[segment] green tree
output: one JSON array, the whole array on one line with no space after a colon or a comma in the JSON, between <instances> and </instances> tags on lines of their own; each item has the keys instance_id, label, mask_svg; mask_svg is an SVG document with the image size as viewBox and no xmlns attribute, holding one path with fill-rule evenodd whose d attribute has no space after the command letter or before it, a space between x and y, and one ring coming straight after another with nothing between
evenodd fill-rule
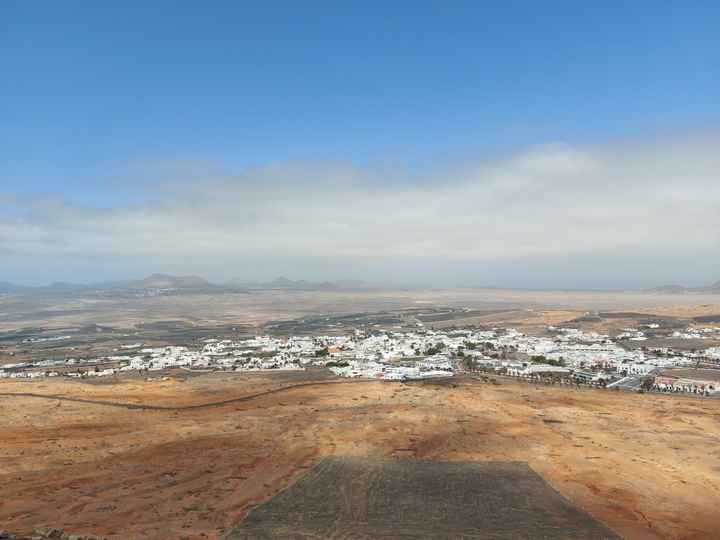
<instances>
[{"instance_id":1,"label":"green tree","mask_svg":"<svg viewBox=\"0 0 720 540\"><path fill-rule=\"evenodd\" d=\"M640 387L643 391L647 391L651 390L654 384L654 377L650 376L647 376L642 379Z\"/></svg>"},{"instance_id":2,"label":"green tree","mask_svg":"<svg viewBox=\"0 0 720 540\"><path fill-rule=\"evenodd\" d=\"M467 357L463 357L461 363L464 370L469 371L476 371L477 366L476 362L472 357L468 356Z\"/></svg>"}]
</instances>

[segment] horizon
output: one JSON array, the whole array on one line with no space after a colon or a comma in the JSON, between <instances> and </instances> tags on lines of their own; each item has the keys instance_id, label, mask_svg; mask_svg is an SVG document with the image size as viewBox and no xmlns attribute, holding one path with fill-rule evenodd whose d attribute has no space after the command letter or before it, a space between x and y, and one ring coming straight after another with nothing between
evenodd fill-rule
<instances>
[{"instance_id":1,"label":"horizon","mask_svg":"<svg viewBox=\"0 0 720 540\"><path fill-rule=\"evenodd\" d=\"M284 275L280 275L262 280L255 280L238 278L224 281L211 280L201 275L190 274L178 275L162 272L154 272L142 277L127 277L123 279L79 282L61 281L57 280L43 283L25 283L13 281L0 280L0 285L18 286L22 289L35 289L52 288L58 286L68 286L85 288L122 287L147 280L164 278L171 279L196 279L204 281L211 286L238 288L238 290L260 286L265 287L282 282L294 285L304 284L310 286L330 285L337 286L340 291L368 289L388 290L399 289L411 290L432 289L474 289L551 292L630 292L666 292L662 290L678 287L688 292L698 289L720 288L720 280L711 283L695 284L668 283L651 285L640 288L537 287L510 287L494 284L470 284L441 287L431 285L403 286L373 282L369 282L349 278L321 279L290 278Z\"/></svg>"},{"instance_id":2,"label":"horizon","mask_svg":"<svg viewBox=\"0 0 720 540\"><path fill-rule=\"evenodd\" d=\"M351 279L403 288L487 287L540 290L637 290L673 284L699 288L716 282L720 256L720 74L717 69L720 6L613 2L587 7L559 0L551 5L461 2L450 7L419 3L333 5L329 3L198 6L129 2L114 6L75 1L75 7L8 2L0 6L0 68L14 80L2 99L6 119L0 127L0 281L36 286L53 282L90 283L150 275L158 268L171 275L199 275L217 284L233 280L264 281L275 275L316 282Z\"/></svg>"}]
</instances>

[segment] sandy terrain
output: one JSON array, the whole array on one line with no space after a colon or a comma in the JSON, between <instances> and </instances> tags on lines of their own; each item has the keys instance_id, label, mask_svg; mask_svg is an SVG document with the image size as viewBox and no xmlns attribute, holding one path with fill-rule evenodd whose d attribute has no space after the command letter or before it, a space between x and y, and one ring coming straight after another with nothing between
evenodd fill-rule
<instances>
[{"instance_id":1,"label":"sandy terrain","mask_svg":"<svg viewBox=\"0 0 720 540\"><path fill-rule=\"evenodd\" d=\"M720 401L545 387L503 381L498 385L463 379L450 384L335 381L325 378L311 384L210 408L145 410L34 397L0 397L0 481L4 491L0 503L1 526L20 533L42 525L61 527L69 532L105 534L113 538L220 538L244 517L251 506L276 495L324 456L409 457L454 461L524 461L570 501L627 538L709 538L717 534L717 509L720 499ZM258 394L266 390L310 382L310 376L216 375L148 382L138 379L93 385L79 381L1 382L0 393L24 392L170 407L209 403Z\"/></svg>"},{"instance_id":2,"label":"sandy terrain","mask_svg":"<svg viewBox=\"0 0 720 540\"><path fill-rule=\"evenodd\" d=\"M450 306L478 309L509 309L542 308L580 310L653 310L660 307L667 311L678 310L685 315L720 314L720 295L677 295L610 292L556 291L530 291L483 289L439 289L396 291L386 290L331 292L305 291L254 291L249 294L197 294L140 298L102 298L94 296L61 298L54 297L0 296L0 332L29 327L59 328L87 324L102 324L129 328L141 323L156 321L179 320L207 324L226 324L231 323L259 325L271 320L295 318L310 314L331 314L404 309L413 307Z\"/></svg>"}]
</instances>

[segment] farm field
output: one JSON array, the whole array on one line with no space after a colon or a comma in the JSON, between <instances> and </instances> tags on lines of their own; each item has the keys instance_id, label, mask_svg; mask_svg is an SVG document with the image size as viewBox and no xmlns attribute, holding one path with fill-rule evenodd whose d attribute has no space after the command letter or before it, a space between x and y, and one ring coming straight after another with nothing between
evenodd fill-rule
<instances>
[{"instance_id":1,"label":"farm field","mask_svg":"<svg viewBox=\"0 0 720 540\"><path fill-rule=\"evenodd\" d=\"M152 324L174 322L170 330L188 330L178 322L196 326L248 325L259 326L272 322L292 321L305 317L320 317L412 309L463 308L469 310L464 316L428 317L442 323L466 324L473 321L522 322L534 321L539 324L558 322L558 311L567 311L559 316L559 321L589 311L631 311L687 318L698 316L720 317L720 300L717 294L670 295L634 292L566 291L532 291L497 289L455 289L389 290L379 289L364 291L254 291L248 294L195 294L134 298L76 294L62 296L0 295L0 332L29 328L57 329L95 325L132 329L145 324L149 330L162 330L162 326L153 329ZM554 312L547 321L543 317L542 312L548 310ZM527 308L541 313L527 312Z\"/></svg>"},{"instance_id":2,"label":"farm field","mask_svg":"<svg viewBox=\"0 0 720 540\"><path fill-rule=\"evenodd\" d=\"M252 511L239 527L226 537L231 540L291 539L308 538L403 539L529 539L538 538L614 540L619 537L583 513L574 508L525 464L517 462L447 462L428 460L402 459L325 458L289 489Z\"/></svg>"}]
</instances>

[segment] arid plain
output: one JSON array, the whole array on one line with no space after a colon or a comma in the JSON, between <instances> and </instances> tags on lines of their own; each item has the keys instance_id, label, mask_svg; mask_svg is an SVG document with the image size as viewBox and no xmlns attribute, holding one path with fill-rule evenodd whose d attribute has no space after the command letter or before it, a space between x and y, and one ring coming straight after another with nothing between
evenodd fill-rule
<instances>
[{"instance_id":1,"label":"arid plain","mask_svg":"<svg viewBox=\"0 0 720 540\"><path fill-rule=\"evenodd\" d=\"M0 484L0 528L26 534L40 526L58 527L75 534L98 534L114 539L223 538L257 505L280 493L325 457L416 458L447 461L524 461L565 498L625 538L670 539L707 539L717 535L717 509L720 499L720 400L538 385L495 376L494 382L464 375L448 381L399 382L336 379L323 370L288 373L220 373L192 374L176 370L149 377L125 376L99 381L48 379L30 382L0 381ZM189 318L196 324L236 324L260 329L271 320L291 320L308 314L400 309L417 305L459 305L500 311L456 323L511 325L527 328L570 320L590 310L633 310L680 318L720 313L717 296L666 296L593 293L540 293L501 291L403 291L392 293L297 293L281 295L230 295L217 301L188 297L144 299L121 309L74 312L71 305L35 306L16 321L4 320L3 328L81 324L92 321L128 327L141 321ZM13 299L6 299L1 309L8 314ZM185 309L193 301L200 306L194 311Z\"/></svg>"},{"instance_id":2,"label":"arid plain","mask_svg":"<svg viewBox=\"0 0 720 540\"><path fill-rule=\"evenodd\" d=\"M159 405L178 409L147 410L35 397L2 397L2 427L0 523L13 531L28 531L42 524L73 532L101 534L113 538L219 538L241 520L253 505L271 498L324 456L412 457L442 460L525 461L570 501L626 538L710 538L715 534L720 493L720 404L717 400L631 395L599 390L582 390L520 384L498 378L498 385L465 378L448 384L339 381L314 376L206 375L186 379L132 380L100 385L80 382L25 383L7 382L0 388L5 394L26 392L128 404ZM192 409L181 408L258 395L251 399Z\"/></svg>"},{"instance_id":3,"label":"arid plain","mask_svg":"<svg viewBox=\"0 0 720 540\"><path fill-rule=\"evenodd\" d=\"M273 320L286 320L311 315L369 312L404 309L422 306L451 306L486 310L541 309L585 311L610 310L632 310L684 315L720 314L720 296L716 294L699 294L681 295L632 292L576 291L534 291L491 289L378 290L361 291L302 291L270 290L239 293L175 295L137 298L107 297L90 294L52 297L40 296L0 295L0 332L31 326L54 328L88 324L110 325L130 328L138 324L172 320L182 320L197 324L245 324L258 326Z\"/></svg>"}]
</instances>

